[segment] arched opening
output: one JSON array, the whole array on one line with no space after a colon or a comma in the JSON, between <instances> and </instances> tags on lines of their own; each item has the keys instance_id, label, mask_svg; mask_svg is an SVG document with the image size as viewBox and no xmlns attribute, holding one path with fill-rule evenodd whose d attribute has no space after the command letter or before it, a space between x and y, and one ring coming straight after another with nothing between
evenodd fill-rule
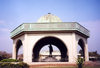
<instances>
[{"instance_id":1,"label":"arched opening","mask_svg":"<svg viewBox=\"0 0 100 68\"><path fill-rule=\"evenodd\" d=\"M40 51L39 56L40 56L39 59L40 62L44 62L47 61L48 56L50 55L49 50L49 45L46 45L42 47ZM59 49L54 45L52 45L53 50L52 55L52 56L54 60L51 60L48 62L53 61L57 61L55 62L60 61L61 57L61 54Z\"/></svg>"},{"instance_id":2,"label":"arched opening","mask_svg":"<svg viewBox=\"0 0 100 68\"><path fill-rule=\"evenodd\" d=\"M34 62L38 62L39 61L39 57L40 51L44 46L48 45L52 45L56 46L59 50L61 55L61 57L60 61L65 62L63 61L68 61L68 57L67 52L68 52L67 48L63 42L59 39L55 37L53 37L49 36L51 37L46 37L39 40L35 45L33 49L33 56L32 54L33 58L32 61Z\"/></svg>"},{"instance_id":3,"label":"arched opening","mask_svg":"<svg viewBox=\"0 0 100 68\"><path fill-rule=\"evenodd\" d=\"M16 50L16 59L23 61L23 45L21 40L18 40L16 44L16 48L15 46Z\"/></svg>"},{"instance_id":4,"label":"arched opening","mask_svg":"<svg viewBox=\"0 0 100 68\"><path fill-rule=\"evenodd\" d=\"M83 40L81 39L79 39L78 44L78 48L77 46L78 50L77 48L78 52L78 59L79 57L84 58L85 61L85 45Z\"/></svg>"}]
</instances>

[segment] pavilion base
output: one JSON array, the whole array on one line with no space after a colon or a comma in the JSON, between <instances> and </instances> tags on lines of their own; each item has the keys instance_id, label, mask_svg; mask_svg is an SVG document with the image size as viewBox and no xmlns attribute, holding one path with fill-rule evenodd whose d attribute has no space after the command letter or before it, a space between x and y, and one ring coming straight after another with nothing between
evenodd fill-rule
<instances>
[{"instance_id":1,"label":"pavilion base","mask_svg":"<svg viewBox=\"0 0 100 68\"><path fill-rule=\"evenodd\" d=\"M64 62L31 62L33 63L28 63L30 67L31 68L35 67L33 68L37 67L35 68L40 67L49 67L47 66L52 67L57 67L55 66L60 67L65 67L63 66L68 67L77 67L77 64L76 63ZM84 62L84 64L85 67L90 67L95 68L96 67L100 68L100 62L97 62L88 61Z\"/></svg>"},{"instance_id":2,"label":"pavilion base","mask_svg":"<svg viewBox=\"0 0 100 68\"><path fill-rule=\"evenodd\" d=\"M33 63L28 63L30 66L30 68L37 67L45 67L50 66L48 67L59 66L59 67L66 66L77 66L77 64L76 63L64 62L31 62Z\"/></svg>"}]
</instances>

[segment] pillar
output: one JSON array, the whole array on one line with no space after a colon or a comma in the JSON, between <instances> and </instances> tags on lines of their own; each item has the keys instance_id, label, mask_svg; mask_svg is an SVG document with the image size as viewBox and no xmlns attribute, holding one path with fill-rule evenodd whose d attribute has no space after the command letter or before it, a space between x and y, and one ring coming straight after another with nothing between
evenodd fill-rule
<instances>
[{"instance_id":1,"label":"pillar","mask_svg":"<svg viewBox=\"0 0 100 68\"><path fill-rule=\"evenodd\" d=\"M23 46L23 61L26 62L27 62L27 57L28 59L27 55L28 51L26 50L28 49L27 46L28 48L27 41L27 34L24 35Z\"/></svg>"},{"instance_id":2,"label":"pillar","mask_svg":"<svg viewBox=\"0 0 100 68\"><path fill-rule=\"evenodd\" d=\"M85 44L85 61L89 61L89 59L88 48L87 39L84 41L86 41Z\"/></svg>"},{"instance_id":3,"label":"pillar","mask_svg":"<svg viewBox=\"0 0 100 68\"><path fill-rule=\"evenodd\" d=\"M74 63L77 61L77 44L75 34L76 33L72 33L72 36L70 37L72 37L70 41L71 41L71 44L69 46L69 62Z\"/></svg>"},{"instance_id":4,"label":"pillar","mask_svg":"<svg viewBox=\"0 0 100 68\"><path fill-rule=\"evenodd\" d=\"M12 50L13 54L12 55L12 59L17 59L16 56L16 44L13 39L13 52Z\"/></svg>"}]
</instances>

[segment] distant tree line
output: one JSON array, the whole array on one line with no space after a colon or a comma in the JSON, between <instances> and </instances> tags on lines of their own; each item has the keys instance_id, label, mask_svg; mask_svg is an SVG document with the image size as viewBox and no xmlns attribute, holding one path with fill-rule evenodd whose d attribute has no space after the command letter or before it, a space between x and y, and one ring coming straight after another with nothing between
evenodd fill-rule
<instances>
[{"instance_id":1,"label":"distant tree line","mask_svg":"<svg viewBox=\"0 0 100 68\"><path fill-rule=\"evenodd\" d=\"M10 53L5 52L7 51L0 51L0 61L4 59L8 59L12 58L12 54ZM23 54L19 54L17 58L19 59L17 60L23 61Z\"/></svg>"},{"instance_id":2,"label":"distant tree line","mask_svg":"<svg viewBox=\"0 0 100 68\"><path fill-rule=\"evenodd\" d=\"M100 54L96 53L98 52L96 51L92 52L89 52L89 60L94 61L100 61Z\"/></svg>"},{"instance_id":3,"label":"distant tree line","mask_svg":"<svg viewBox=\"0 0 100 68\"><path fill-rule=\"evenodd\" d=\"M94 61L100 61L100 54L96 53L98 52L96 51L92 52L89 52L89 60ZM12 54L10 53L5 52L7 51L0 51L0 61L4 59L7 59L12 58ZM23 54L19 54L21 55L18 55L18 60L24 61L23 60ZM83 55L83 53L81 49L79 52L81 55L82 57Z\"/></svg>"},{"instance_id":4,"label":"distant tree line","mask_svg":"<svg viewBox=\"0 0 100 68\"><path fill-rule=\"evenodd\" d=\"M89 52L89 60L94 61L100 61L100 54L98 53L96 52L98 51L92 51L94 52ZM79 52L81 55L82 57L83 55L83 51L81 49Z\"/></svg>"},{"instance_id":5,"label":"distant tree line","mask_svg":"<svg viewBox=\"0 0 100 68\"><path fill-rule=\"evenodd\" d=\"M8 59L12 57L12 54L10 53L5 52L7 51L0 51L0 61L4 59Z\"/></svg>"}]
</instances>

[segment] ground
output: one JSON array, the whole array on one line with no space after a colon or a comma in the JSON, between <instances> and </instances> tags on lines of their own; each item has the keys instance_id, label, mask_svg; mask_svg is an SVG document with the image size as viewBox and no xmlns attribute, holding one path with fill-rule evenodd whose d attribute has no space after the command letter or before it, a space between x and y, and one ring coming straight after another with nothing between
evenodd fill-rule
<instances>
[{"instance_id":1,"label":"ground","mask_svg":"<svg viewBox=\"0 0 100 68\"><path fill-rule=\"evenodd\" d=\"M66 66L59 67L55 66L56 67L52 67L46 66L48 67L32 67L35 68L78 68L78 67ZM82 68L100 68L100 66L93 67L89 66L84 67Z\"/></svg>"},{"instance_id":2,"label":"ground","mask_svg":"<svg viewBox=\"0 0 100 68\"><path fill-rule=\"evenodd\" d=\"M44 64L40 65L42 64L38 65L31 65L31 67L29 68L77 68L79 67L75 64L60 64L56 63L58 64L46 64L42 65ZM100 68L100 62L85 62L83 66L83 68Z\"/></svg>"}]
</instances>

